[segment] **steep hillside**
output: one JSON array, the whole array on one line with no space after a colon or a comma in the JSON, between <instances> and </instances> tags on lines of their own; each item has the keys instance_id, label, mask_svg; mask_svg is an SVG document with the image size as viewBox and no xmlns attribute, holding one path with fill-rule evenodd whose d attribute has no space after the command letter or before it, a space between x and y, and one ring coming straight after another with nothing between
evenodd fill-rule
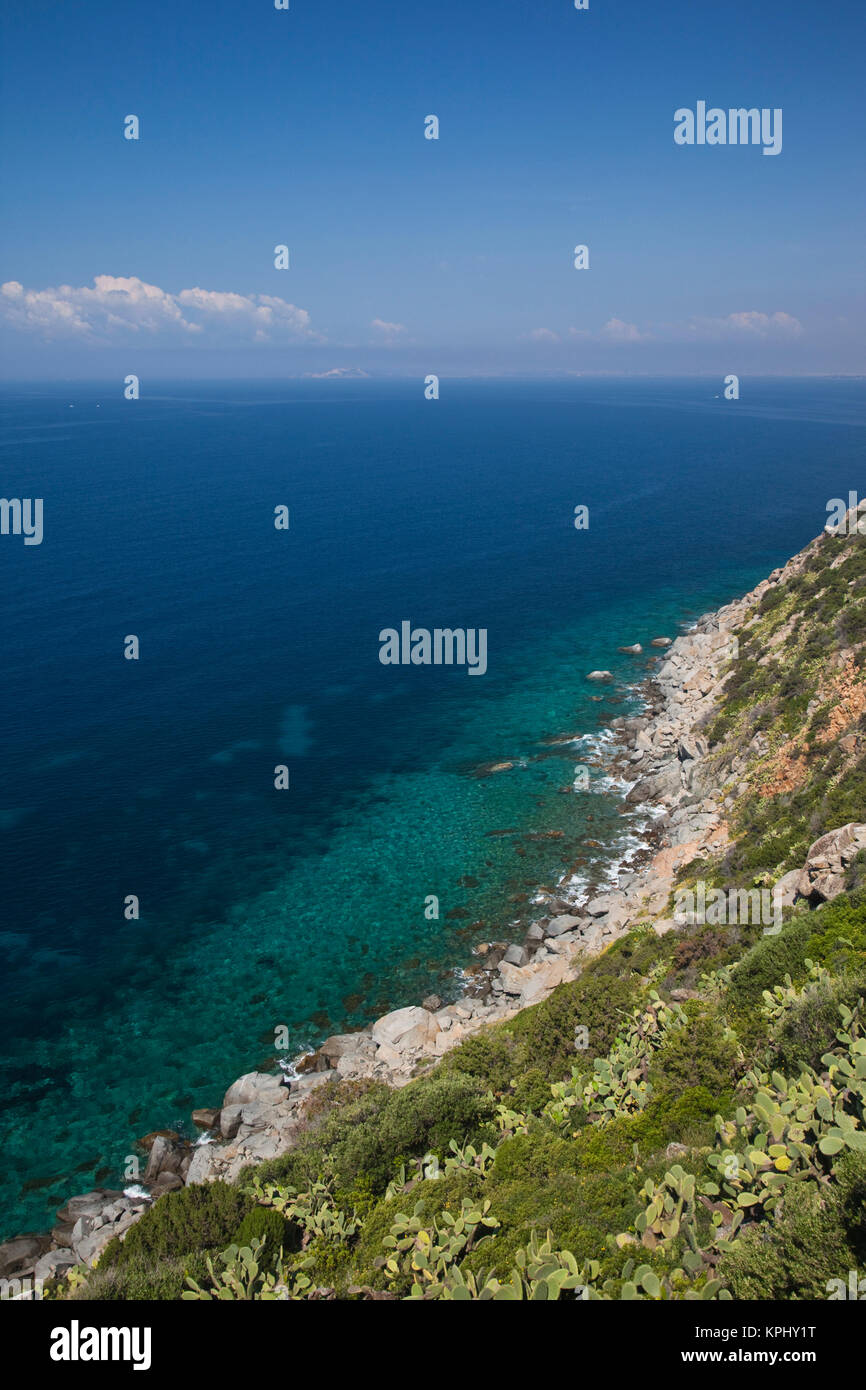
<instances>
[{"instance_id":1,"label":"steep hillside","mask_svg":"<svg viewBox=\"0 0 866 1390\"><path fill-rule=\"evenodd\" d=\"M866 687L866 539L825 533L745 598L702 621L668 650L646 693L646 711L620 725L619 766L632 768L631 804L654 800L658 814L646 862L603 899L572 905L556 903L517 958L492 964L481 1006L458 1017L453 1042L435 1044L446 1029L441 1013L400 1052L399 1040L334 1045L317 1065L329 1068L293 1117L284 1153L244 1169L244 1148L233 1149L234 1169L211 1167L205 1176L234 1178L168 1190L86 1269L80 1265L54 1286L55 1296L75 1298L649 1298L824 1299L866 1263Z\"/></svg>"}]
</instances>

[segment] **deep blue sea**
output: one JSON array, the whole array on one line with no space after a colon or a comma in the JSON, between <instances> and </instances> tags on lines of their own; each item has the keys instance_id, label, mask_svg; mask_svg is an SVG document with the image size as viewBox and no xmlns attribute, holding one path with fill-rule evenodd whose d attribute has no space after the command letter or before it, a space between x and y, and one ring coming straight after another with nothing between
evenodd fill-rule
<instances>
[{"instance_id":1,"label":"deep blue sea","mask_svg":"<svg viewBox=\"0 0 866 1390\"><path fill-rule=\"evenodd\" d=\"M45 1227L62 1199L99 1181L116 1185L137 1137L159 1127L187 1127L191 1107L215 1103L238 1073L275 1062L275 1028L289 1029L284 1056L435 989L452 994L475 941L517 932L537 889L574 870L591 878L617 859L629 827L616 792L595 765L589 793L570 789L589 747L566 740L604 729L647 666L616 647L668 634L747 589L822 529L828 499L864 486L866 382L850 380L744 381L739 402L725 402L715 381L581 380L542 383L442 382L440 401L425 401L420 382L144 383L141 401L124 401L120 383L6 386L0 399L2 496L44 498L43 544L0 535L2 998L0 1002L0 1234ZM406 620L418 627L487 628L489 670L381 665L378 632ZM612 670L620 683L601 689L584 679L596 666ZM574 529L575 505L590 506L589 530ZM274 507L290 507L290 530L274 529ZM140 660L123 659L124 637L139 637ZM274 789L276 765L289 766L289 790ZM140 920L125 920L124 900L139 897ZM424 917L429 894L440 898L439 920ZM513 768L479 776L499 760Z\"/></svg>"}]
</instances>

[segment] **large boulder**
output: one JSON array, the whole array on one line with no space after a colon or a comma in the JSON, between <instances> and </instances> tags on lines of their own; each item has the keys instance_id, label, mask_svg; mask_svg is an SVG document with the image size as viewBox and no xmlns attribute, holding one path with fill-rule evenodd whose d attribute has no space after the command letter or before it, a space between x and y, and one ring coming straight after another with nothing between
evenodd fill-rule
<instances>
[{"instance_id":1,"label":"large boulder","mask_svg":"<svg viewBox=\"0 0 866 1390\"><path fill-rule=\"evenodd\" d=\"M224 1107L221 1113L220 1130L223 1138L229 1139L235 1137L245 1138L258 1132L279 1127L284 1117L288 1116L288 1108L280 1102L273 1104L266 1099L248 1102L242 1105Z\"/></svg>"},{"instance_id":2,"label":"large boulder","mask_svg":"<svg viewBox=\"0 0 866 1390\"><path fill-rule=\"evenodd\" d=\"M799 894L799 884L802 871L798 869L794 869L781 877L777 882L774 889L774 899L781 908L792 907Z\"/></svg>"},{"instance_id":3,"label":"large boulder","mask_svg":"<svg viewBox=\"0 0 866 1390\"><path fill-rule=\"evenodd\" d=\"M231 1085L225 1094L223 1105L229 1107L267 1100L272 1104L286 1098L288 1094L281 1075L277 1076L265 1073L254 1072L243 1075Z\"/></svg>"},{"instance_id":4,"label":"large boulder","mask_svg":"<svg viewBox=\"0 0 866 1390\"><path fill-rule=\"evenodd\" d=\"M512 944L507 949L503 957L503 962L522 967L528 963L529 957L527 950L523 947L517 944Z\"/></svg>"},{"instance_id":5,"label":"large boulder","mask_svg":"<svg viewBox=\"0 0 866 1390\"><path fill-rule=\"evenodd\" d=\"M150 1194L155 1198L173 1190L179 1190L185 1186L184 1177L179 1173L163 1171L150 1186Z\"/></svg>"},{"instance_id":6,"label":"large boulder","mask_svg":"<svg viewBox=\"0 0 866 1390\"><path fill-rule=\"evenodd\" d=\"M360 1034L362 1041L356 1049L346 1051L337 1059L334 1070L325 1074L330 1078L335 1076L345 1079L367 1078L373 1075L378 1052L376 1045L369 1034Z\"/></svg>"},{"instance_id":7,"label":"large boulder","mask_svg":"<svg viewBox=\"0 0 866 1390\"><path fill-rule=\"evenodd\" d=\"M529 967L530 978L524 983L520 998L520 1007L526 1007L542 1000L558 985L565 980L573 978L575 973L567 958L561 957L557 959L543 962Z\"/></svg>"},{"instance_id":8,"label":"large boulder","mask_svg":"<svg viewBox=\"0 0 866 1390\"><path fill-rule=\"evenodd\" d=\"M380 1047L390 1048L397 1052L424 1047L432 1044L439 1030L437 1021L434 1014L418 1006L408 1006L385 1015L375 1022L372 1031L372 1040Z\"/></svg>"},{"instance_id":9,"label":"large boulder","mask_svg":"<svg viewBox=\"0 0 866 1390\"><path fill-rule=\"evenodd\" d=\"M192 1116L192 1122L199 1129L205 1131L209 1131L216 1127L219 1123L220 1112L218 1108L208 1108L193 1109Z\"/></svg>"},{"instance_id":10,"label":"large boulder","mask_svg":"<svg viewBox=\"0 0 866 1390\"><path fill-rule=\"evenodd\" d=\"M708 744L706 739L690 734L685 734L679 739L677 750L678 759L682 762L698 759L705 756L708 750Z\"/></svg>"},{"instance_id":11,"label":"large boulder","mask_svg":"<svg viewBox=\"0 0 866 1390\"><path fill-rule=\"evenodd\" d=\"M78 1262L74 1252L69 1248L51 1249L39 1259L34 1269L34 1279L42 1281L61 1277Z\"/></svg>"},{"instance_id":12,"label":"large boulder","mask_svg":"<svg viewBox=\"0 0 866 1390\"><path fill-rule=\"evenodd\" d=\"M187 1151L188 1146L183 1142L174 1143L164 1136L158 1135L152 1143L144 1176L144 1182L151 1185L162 1172L178 1174Z\"/></svg>"},{"instance_id":13,"label":"large boulder","mask_svg":"<svg viewBox=\"0 0 866 1390\"><path fill-rule=\"evenodd\" d=\"M12 1277L31 1270L37 1262L51 1246L51 1237L43 1234L25 1234L13 1238L0 1245L0 1277L5 1278Z\"/></svg>"},{"instance_id":14,"label":"large boulder","mask_svg":"<svg viewBox=\"0 0 866 1390\"><path fill-rule=\"evenodd\" d=\"M352 1054L362 1053L369 1050L371 1042L370 1033L360 1032L355 1032L330 1036L319 1048L319 1054L323 1061L323 1069L336 1066L341 1059Z\"/></svg>"},{"instance_id":15,"label":"large boulder","mask_svg":"<svg viewBox=\"0 0 866 1390\"><path fill-rule=\"evenodd\" d=\"M847 869L860 851L866 848L866 824L850 823L820 837L810 848L798 882L798 894L814 902L829 901L844 891Z\"/></svg>"},{"instance_id":16,"label":"large boulder","mask_svg":"<svg viewBox=\"0 0 866 1390\"><path fill-rule=\"evenodd\" d=\"M72 1197L64 1206L57 1210L58 1223L74 1225L82 1216L101 1216L102 1210L107 1205L122 1198L123 1194L120 1190L102 1189L95 1189L89 1192Z\"/></svg>"},{"instance_id":17,"label":"large boulder","mask_svg":"<svg viewBox=\"0 0 866 1390\"><path fill-rule=\"evenodd\" d=\"M531 967L520 967L503 960L499 967L499 979L506 994L518 996L522 993L524 988L531 978Z\"/></svg>"},{"instance_id":18,"label":"large boulder","mask_svg":"<svg viewBox=\"0 0 866 1390\"><path fill-rule=\"evenodd\" d=\"M268 1130L256 1133L239 1139L237 1147L242 1161L240 1167L245 1163L265 1161L278 1156L285 1151L287 1144L287 1135Z\"/></svg>"},{"instance_id":19,"label":"large boulder","mask_svg":"<svg viewBox=\"0 0 866 1390\"><path fill-rule=\"evenodd\" d=\"M117 1193L112 1199L103 1202L97 1211L93 1207L79 1215L75 1223L68 1243L78 1262L92 1265L110 1240L115 1236L120 1237L138 1220L150 1204L149 1198L141 1196L128 1197ZM91 1198L97 1194L85 1194Z\"/></svg>"},{"instance_id":20,"label":"large boulder","mask_svg":"<svg viewBox=\"0 0 866 1390\"><path fill-rule=\"evenodd\" d=\"M222 1138L228 1140L236 1136L240 1127L244 1106L236 1103L236 1105L223 1105L220 1114L220 1133ZM192 1162L195 1163L195 1154Z\"/></svg>"},{"instance_id":21,"label":"large boulder","mask_svg":"<svg viewBox=\"0 0 866 1390\"><path fill-rule=\"evenodd\" d=\"M565 913L554 917L549 921L543 934L547 937L555 938L575 929L581 925L583 920L581 917Z\"/></svg>"},{"instance_id":22,"label":"large boulder","mask_svg":"<svg viewBox=\"0 0 866 1390\"><path fill-rule=\"evenodd\" d=\"M517 997L520 1008L539 1002L564 980L574 978L575 971L566 952L558 957L535 961L521 968L504 961L499 968L499 977L504 994Z\"/></svg>"},{"instance_id":23,"label":"large boulder","mask_svg":"<svg viewBox=\"0 0 866 1390\"><path fill-rule=\"evenodd\" d=\"M633 806L676 796L681 790L682 785L681 778L680 763L678 759L670 759L659 766L656 771L636 782L626 795L625 800L628 805Z\"/></svg>"},{"instance_id":24,"label":"large boulder","mask_svg":"<svg viewBox=\"0 0 866 1390\"><path fill-rule=\"evenodd\" d=\"M619 916L626 912L629 905L625 895L619 892L614 892L591 899L586 907L587 914L592 918L613 914Z\"/></svg>"},{"instance_id":25,"label":"large boulder","mask_svg":"<svg viewBox=\"0 0 866 1390\"><path fill-rule=\"evenodd\" d=\"M219 1163L220 1146L212 1142L195 1145L191 1163L186 1176L186 1186L196 1185L213 1180L217 1175Z\"/></svg>"}]
</instances>

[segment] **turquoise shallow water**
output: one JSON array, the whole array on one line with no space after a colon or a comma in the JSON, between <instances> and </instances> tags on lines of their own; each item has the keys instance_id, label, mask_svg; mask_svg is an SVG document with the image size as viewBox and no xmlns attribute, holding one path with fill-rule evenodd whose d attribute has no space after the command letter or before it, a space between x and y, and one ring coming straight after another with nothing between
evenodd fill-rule
<instances>
[{"instance_id":1,"label":"turquoise shallow water","mask_svg":"<svg viewBox=\"0 0 866 1390\"><path fill-rule=\"evenodd\" d=\"M826 499L850 484L862 446L857 393L769 384L755 413L732 417L691 383L657 388L456 388L454 411L421 417L400 386L383 395L274 390L165 394L129 431L125 416L101 406L96 388L77 402L83 424L69 426L60 394L24 395L4 402L7 458L22 495L46 495L46 543L26 560L4 548L5 753L0 814L5 858L2 1125L4 1232L41 1226L69 1190L117 1180L136 1137L158 1126L185 1127L191 1107L216 1102L236 1074L275 1061L274 1028L289 1028L288 1055L435 989L453 993L476 940L518 932L536 891L572 871L600 878L622 853L632 826L599 766L588 793L573 793L574 764L592 762L570 738L603 730L647 665L615 648L668 633L746 589L819 530ZM377 633L403 620L488 627L489 674L380 666ZM267 514L287 496L292 504L291 548L276 549ZM133 671L117 659L118 634L140 631L146 659ZM592 505L591 531L579 536L569 522L576 500ZM141 895L142 920L126 924L119 906L129 891ZM584 672L600 665L616 673L615 687L588 686ZM291 764L291 792L273 792L275 762ZM440 898L439 920L423 915L428 894ZM504 760L513 768L481 777L478 770Z\"/></svg>"}]
</instances>

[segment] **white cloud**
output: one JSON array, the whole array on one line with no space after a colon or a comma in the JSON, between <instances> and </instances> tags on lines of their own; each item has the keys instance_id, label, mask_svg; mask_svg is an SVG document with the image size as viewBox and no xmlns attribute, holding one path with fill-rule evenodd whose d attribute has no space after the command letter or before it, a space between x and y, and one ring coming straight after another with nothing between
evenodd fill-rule
<instances>
[{"instance_id":1,"label":"white cloud","mask_svg":"<svg viewBox=\"0 0 866 1390\"><path fill-rule=\"evenodd\" d=\"M753 310L735 312L723 317L693 317L686 326L687 332L692 336L712 339L732 337L774 337L790 338L800 336L804 331L799 319L779 310L771 314L760 311Z\"/></svg>"},{"instance_id":2,"label":"white cloud","mask_svg":"<svg viewBox=\"0 0 866 1390\"><path fill-rule=\"evenodd\" d=\"M635 324L625 322L613 316L604 325L600 331L600 336L610 341L631 343L648 340L653 335L642 333Z\"/></svg>"},{"instance_id":3,"label":"white cloud","mask_svg":"<svg viewBox=\"0 0 866 1390\"><path fill-rule=\"evenodd\" d=\"M557 333L549 329L541 327L533 330L527 335L531 340L539 342L559 342L560 338Z\"/></svg>"},{"instance_id":4,"label":"white cloud","mask_svg":"<svg viewBox=\"0 0 866 1390\"><path fill-rule=\"evenodd\" d=\"M39 290L25 289L17 280L0 285L0 315L15 326L43 333L47 338L79 337L96 342L127 334L174 332L187 337L215 330L229 330L232 335L260 341L320 338L311 330L309 313L280 298L266 295L244 296L236 293L190 288L173 294L136 277L97 276L91 286L74 287L67 285Z\"/></svg>"},{"instance_id":5,"label":"white cloud","mask_svg":"<svg viewBox=\"0 0 866 1390\"><path fill-rule=\"evenodd\" d=\"M570 338L575 339L614 343L632 343L654 341L654 335L650 332L643 332L635 324L626 322L613 316L598 330L579 329L573 326L569 327L568 333Z\"/></svg>"},{"instance_id":6,"label":"white cloud","mask_svg":"<svg viewBox=\"0 0 866 1390\"><path fill-rule=\"evenodd\" d=\"M737 311L721 317L693 316L687 320L670 323L658 323L644 329L613 316L598 331L569 327L570 338L618 344L682 341L719 341L727 339L791 339L799 337L804 331L800 320L781 310L770 314L761 311Z\"/></svg>"},{"instance_id":7,"label":"white cloud","mask_svg":"<svg viewBox=\"0 0 866 1390\"><path fill-rule=\"evenodd\" d=\"M385 321L379 318L374 318L371 322L371 327L387 339L392 339L401 334L407 331L403 324Z\"/></svg>"}]
</instances>

